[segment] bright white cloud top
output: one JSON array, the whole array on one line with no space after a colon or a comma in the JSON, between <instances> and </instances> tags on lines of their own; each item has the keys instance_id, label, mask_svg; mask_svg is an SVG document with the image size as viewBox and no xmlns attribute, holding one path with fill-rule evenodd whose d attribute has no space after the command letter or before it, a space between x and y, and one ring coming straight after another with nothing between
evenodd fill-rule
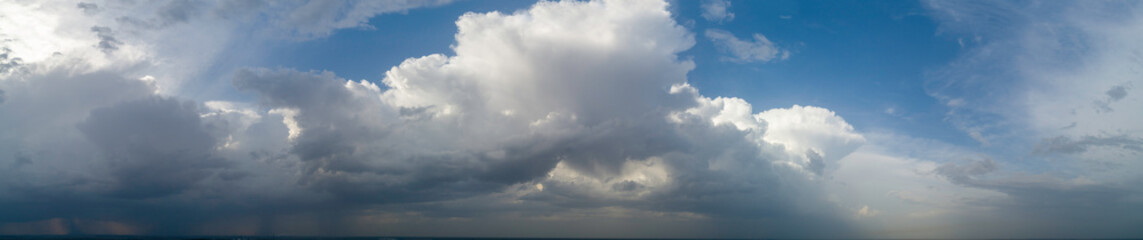
<instances>
[{"instance_id":1,"label":"bright white cloud top","mask_svg":"<svg viewBox=\"0 0 1143 240\"><path fill-rule=\"evenodd\" d=\"M760 110L743 98L708 94L687 79L698 66L687 52L709 43L721 60L737 65L774 63L796 57L758 32L744 41L728 30L681 25L676 7L664 1L543 1L516 12L470 12L457 17L452 52L409 57L398 65L378 68L381 79L349 80L329 71L259 65L258 55L274 51L274 44L319 40L349 29L383 30L369 22L374 17L445 5L448 1L276 2L66 2L14 1L0 5L0 234L377 235L597 237L947 237L1140 236L1130 225L1140 221L1139 160L1143 139L1139 131L1138 62L1130 53L1139 39L1130 33L1139 19L1086 19L1107 6L1088 6L1057 22L1080 29L1088 51L1070 53L1050 25L1026 27L1018 34L983 32L967 53L944 69L932 72L929 94L948 107L947 121L982 144L967 146L913 136L904 131L857 129L834 110L807 104ZM971 23L992 20L978 9L932 3L927 7L947 31L977 31ZM701 16L714 24L740 20L747 12L728 13L729 1L702 2ZM1021 86L1015 95L973 92L998 86ZM1079 56L1084 64L1061 69L1053 60ZM1018 76L1017 84L982 82L972 79ZM1039 231L1073 223L1076 230ZM985 71L999 64L1014 71ZM1026 155L1048 163L1020 162ZM1107 219L1100 225L1083 219Z\"/></svg>"}]
</instances>

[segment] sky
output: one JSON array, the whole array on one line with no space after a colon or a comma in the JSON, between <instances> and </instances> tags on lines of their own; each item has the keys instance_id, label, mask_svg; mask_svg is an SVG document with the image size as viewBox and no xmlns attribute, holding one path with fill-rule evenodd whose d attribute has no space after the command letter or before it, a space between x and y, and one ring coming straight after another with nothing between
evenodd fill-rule
<instances>
[{"instance_id":1,"label":"sky","mask_svg":"<svg viewBox=\"0 0 1143 240\"><path fill-rule=\"evenodd\" d=\"M1143 3L1128 1L605 1L193 1L36 1L0 1L0 235L188 235L647 238L1140 238L1143 230L1143 97Z\"/></svg>"}]
</instances>

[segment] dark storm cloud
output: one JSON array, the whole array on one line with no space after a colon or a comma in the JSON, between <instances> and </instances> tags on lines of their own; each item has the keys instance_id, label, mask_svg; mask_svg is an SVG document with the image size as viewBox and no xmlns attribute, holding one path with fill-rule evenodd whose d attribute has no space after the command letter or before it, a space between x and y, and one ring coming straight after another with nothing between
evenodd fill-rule
<instances>
[{"instance_id":1,"label":"dark storm cloud","mask_svg":"<svg viewBox=\"0 0 1143 240\"><path fill-rule=\"evenodd\" d=\"M695 146L665 121L660 118L649 117L645 119L620 119L609 121L593 126L585 133L561 147L565 148L559 155L568 166L585 174L603 178L620 174L621 169L628 159L644 159L672 152L692 150Z\"/></svg>"},{"instance_id":2,"label":"dark storm cloud","mask_svg":"<svg viewBox=\"0 0 1143 240\"><path fill-rule=\"evenodd\" d=\"M99 147L106 159L116 182L112 190L112 195L128 198L147 198L160 197L179 193L212 174L212 170L226 166L226 161L212 154L216 145L216 138L210 135L201 121L197 109L193 103L157 97L122 103L111 107L93 110L87 120L77 126L87 139Z\"/></svg>"},{"instance_id":3,"label":"dark storm cloud","mask_svg":"<svg viewBox=\"0 0 1143 240\"><path fill-rule=\"evenodd\" d=\"M463 146L456 150L437 152L417 148L395 149L379 152L367 152L359 149L368 146L377 149L385 149L409 140L393 137L393 131L429 123L414 122L403 125L376 125L388 121L404 121L392 118L361 119L361 114L369 114L370 103L367 98L356 97L345 86L345 81L328 73L308 73L289 70L244 70L236 74L234 82L237 88L259 92L262 104L272 108L292 108L300 110L296 120L303 130L290 151L304 161L307 175L302 178L319 189L332 192L341 196L368 201L389 202L424 201L450 199L498 191L509 185L533 180L548 173L561 158L579 169L592 169L603 175L615 174L620 165L629 158L644 158L679 145L670 142L677 137L665 137L655 129L631 122L614 121L596 126L579 135L582 139L552 138L539 136L523 141L509 141L496 150L502 151L502 156L490 157L482 150L468 150ZM384 184L372 181L355 180L339 176L327 176L321 171L332 171L355 174L397 177L401 181ZM409 115L406 107L393 110L390 116Z\"/></svg>"},{"instance_id":4,"label":"dark storm cloud","mask_svg":"<svg viewBox=\"0 0 1143 240\"><path fill-rule=\"evenodd\" d=\"M844 224L833 220L837 210L816 199L824 199L801 174L784 168L774 168L771 163L777 156L758 155L762 150L753 142L745 141L747 134L731 126L715 126L702 117L687 117L686 124L678 125L665 120L666 111L652 112L641 118L615 118L584 128L576 128L574 134L558 136L522 135L523 139L505 141L492 150L475 148L480 144L464 143L446 151L430 150L437 146L403 144L410 141L419 142L439 136L417 134L415 138L401 137L400 131L418 132L418 127L437 126L432 117L413 119L403 118L413 110L378 105L373 98L360 96L341 79L329 73L256 69L239 71L234 78L235 87L259 94L261 104L270 109L285 108L298 110L296 121L302 130L288 151L302 160L302 180L311 190L334 193L342 201L364 204L376 203L410 207L426 215L442 217L496 215L496 210L457 209L433 202L460 201L460 206L497 206L501 203L462 199L509 191L517 184L538 181L544 185L543 191L528 194L519 198L531 203L532 208L501 207L518 211L561 212L617 206L655 212L688 212L739 219L804 218L787 222L788 226L807 226L816 221L844 230ZM652 157L663 159L659 166L671 172L672 182L647 193L650 187L635 181L609 180L601 189L585 188L583 183L543 180L559 162L581 174L600 179L617 179L631 161L653 164L644 160ZM602 197L595 191L615 192L629 196L644 195L637 199ZM457 130L440 137L463 138L464 130ZM713 162L731 167L712 171ZM486 141L503 141L493 134ZM388 116L367 120L361 116ZM684 109L688 104L670 108ZM450 144L447 140L435 144Z\"/></svg>"},{"instance_id":5,"label":"dark storm cloud","mask_svg":"<svg viewBox=\"0 0 1143 240\"><path fill-rule=\"evenodd\" d=\"M317 190L331 192L350 201L387 202L426 201L463 197L497 190L503 183L490 182L479 179L481 169L489 169L480 162L488 160L479 154L461 152L414 155L404 154L393 149L378 154L364 151L363 147L381 145L376 148L385 148L385 141L405 141L401 139L388 139L391 130L371 122L383 122L387 119L361 119L362 114L370 113L368 100L356 97L345 86L345 80L336 77L329 73L311 73L288 70L241 70L234 76L234 84L238 89L257 92L263 105L270 108L290 108L300 111L295 118L302 131L288 152L302 159L303 171L302 181ZM386 177L373 180L345 177L348 175ZM388 177L395 181L384 181Z\"/></svg>"},{"instance_id":6,"label":"dark storm cloud","mask_svg":"<svg viewBox=\"0 0 1143 240\"><path fill-rule=\"evenodd\" d=\"M0 108L0 132L4 133L0 141L0 162L10 163L0 167L0 206L0 222L30 224L28 228L44 227L55 219L63 219L64 230L73 232L104 233L110 228L93 222L113 222L127 224L142 232L151 227L170 230L177 226L185 226L189 222L172 220L181 217L160 215L193 216L199 208L175 201L166 200L193 187L214 169L228 166L218 156L211 156L218 138L205 133L212 127L199 121L199 113L194 104L152 95L156 88L146 82L126 77L121 73L106 71L86 71L85 63L72 59L63 59L60 65L36 65L14 76L24 81L0 81L0 87L5 88L7 101ZM156 226L170 224L171 228Z\"/></svg>"},{"instance_id":7,"label":"dark storm cloud","mask_svg":"<svg viewBox=\"0 0 1143 240\"><path fill-rule=\"evenodd\" d=\"M151 95L154 90L153 86L141 81L124 77L120 74L106 71L81 72L82 66L67 66L29 72L14 73L13 77L18 77L26 81L6 81L0 84L5 94L5 104L0 110L0 129L8 136L27 139L50 140L71 136L72 133L63 134L58 132L75 129L75 124L86 118L92 109L110 106L120 102L138 99ZM23 151L33 153L41 150Z\"/></svg>"}]
</instances>

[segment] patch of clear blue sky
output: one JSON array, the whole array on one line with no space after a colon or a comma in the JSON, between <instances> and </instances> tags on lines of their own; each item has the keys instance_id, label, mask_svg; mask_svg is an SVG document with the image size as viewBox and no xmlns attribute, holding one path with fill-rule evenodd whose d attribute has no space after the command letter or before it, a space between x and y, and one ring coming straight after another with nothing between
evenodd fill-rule
<instances>
[{"instance_id":1,"label":"patch of clear blue sky","mask_svg":"<svg viewBox=\"0 0 1143 240\"><path fill-rule=\"evenodd\" d=\"M977 144L943 120L947 108L925 93L925 72L942 67L959 55L960 48L955 39L937 35L937 23L927 16L924 8L916 1L733 1L730 10L736 15L732 21L709 22L701 17L700 1L678 1L677 20L682 23L693 22L698 44L684 55L692 55L697 67L689 76L689 81L708 96L732 96L742 98L753 104L756 110L790 106L795 104L820 106L833 110L861 131L888 129L919 137L933 138L960 144ZM719 61L722 55L702 32L711 28L724 29L745 40L757 33L764 35L778 46L791 52L790 58L783 61L741 64ZM890 108L895 109L892 115L885 111Z\"/></svg>"},{"instance_id":2,"label":"patch of clear blue sky","mask_svg":"<svg viewBox=\"0 0 1143 240\"><path fill-rule=\"evenodd\" d=\"M943 66L958 55L960 48L955 39L937 35L937 25L928 17L920 4L913 1L734 1L730 9L735 15L733 20L720 23L709 22L702 18L699 1L674 1L676 20L696 34L697 45L680 55L695 61L697 66L689 75L689 81L707 96L740 97L753 104L756 111L799 104L824 107L833 110L861 131L886 129L918 137L937 139L957 144L976 145L971 139L944 121L946 108L924 92L925 72ZM379 82L385 71L408 58L437 53L450 54L456 30L455 20L464 13L498 11L508 13L531 6L534 1L461 1L442 7L409 10L408 14L387 14L375 17L370 22L376 29L344 29L327 38L278 46L268 55L263 67L284 67L302 70L329 70L344 78ZM790 58L783 61L743 64L720 61L722 55L702 33L711 28L724 29L745 40L757 33L763 34L779 47L791 51ZM896 113L886 113L892 107Z\"/></svg>"}]
</instances>

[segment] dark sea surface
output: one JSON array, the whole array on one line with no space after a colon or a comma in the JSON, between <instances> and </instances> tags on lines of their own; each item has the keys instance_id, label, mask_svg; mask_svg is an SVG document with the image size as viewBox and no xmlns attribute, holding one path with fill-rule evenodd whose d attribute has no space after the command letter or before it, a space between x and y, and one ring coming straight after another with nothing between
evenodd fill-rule
<instances>
[{"instance_id":1,"label":"dark sea surface","mask_svg":"<svg viewBox=\"0 0 1143 240\"><path fill-rule=\"evenodd\" d=\"M319 240L527 240L531 239L544 240L659 240L655 238L618 238L614 239L602 238L490 238L474 237L470 238L464 237L318 237L296 236L139 236L107 235L38 235L16 236L8 236L0 235L0 240L56 240L79 239L104 240L276 240L280 239L289 240L306 240L310 239ZM668 238L671 240L716 240L714 239L688 238Z\"/></svg>"},{"instance_id":2,"label":"dark sea surface","mask_svg":"<svg viewBox=\"0 0 1143 240\"><path fill-rule=\"evenodd\" d=\"M0 240L56 240L79 239L102 240L276 240L280 239L289 240L306 240L310 239L319 240L527 240L531 239L544 240L660 240L655 238L618 238L614 239L602 238L490 238L474 237L470 238L462 237L318 237L296 236L134 236L112 235L38 235L16 236L6 236L0 235ZM671 240L717 240L715 239L687 238L668 238Z\"/></svg>"},{"instance_id":3,"label":"dark sea surface","mask_svg":"<svg viewBox=\"0 0 1143 240\"><path fill-rule=\"evenodd\" d=\"M276 240L280 239L289 240L306 240L310 239L319 240L523 240L532 239L555 240L653 240L651 239L617 239L595 238L586 239L580 238L480 238L450 237L318 237L296 236L133 236L111 235L83 235L79 236L67 235L44 235L40 236L0 236L0 240L55 240L78 239L105 240ZM682 239L671 239L674 240L684 240Z\"/></svg>"},{"instance_id":4,"label":"dark sea surface","mask_svg":"<svg viewBox=\"0 0 1143 240\"><path fill-rule=\"evenodd\" d=\"M290 236L132 236L110 235L91 235L75 236L71 235L17 236L8 236L0 235L0 240L53 240L76 239L109 240L221 240L274 240L278 239L293 240L305 240L309 239L320 240L527 240L531 239L544 240L658 240L662 239L675 240L728 240L724 238L618 238L611 239L607 238L511 238L461 237L324 237ZM1048 239L1038 238L1019 238L1015 239L976 239L979 240L1072 240L1072 238L1052 238ZM883 240L881 239L849 239L852 240ZM955 240L953 239L925 239L928 240ZM894 240L910 240L908 239L891 239ZM780 239L765 239L768 240L782 240Z\"/></svg>"},{"instance_id":5,"label":"dark sea surface","mask_svg":"<svg viewBox=\"0 0 1143 240\"><path fill-rule=\"evenodd\" d=\"M107 235L38 235L16 236L8 236L0 235L0 240L55 240L78 239L105 240L276 240L280 239L289 240L306 240L310 239L319 240L527 240L531 239L544 240L659 240L663 238L572 238L509 238L463 237L335 237L291 236L139 236ZM724 238L665 238L671 240L728 240ZM1032 239L1019 239L1022 240L1034 240Z\"/></svg>"}]
</instances>

